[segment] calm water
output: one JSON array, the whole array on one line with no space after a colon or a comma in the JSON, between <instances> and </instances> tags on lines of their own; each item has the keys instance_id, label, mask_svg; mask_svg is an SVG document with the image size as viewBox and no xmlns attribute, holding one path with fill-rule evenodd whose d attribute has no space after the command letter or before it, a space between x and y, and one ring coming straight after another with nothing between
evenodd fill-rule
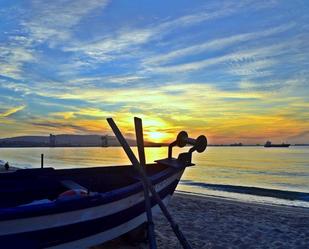
<instances>
[{"instance_id":1,"label":"calm water","mask_svg":"<svg viewBox=\"0 0 309 249\"><path fill-rule=\"evenodd\" d=\"M232 186L247 186L268 189L303 192L309 193L309 147L272 148L256 147L208 147L205 153L193 155L193 161L197 166L187 168L181 182L178 187L178 190L188 191L198 193L223 196L225 197L283 204L299 205L309 207L309 198L306 202L302 199L298 201L291 201L268 197L263 197L252 194L241 194L238 190L234 191ZM109 165L118 165L129 164L128 160L121 148L0 148L0 159L22 167L40 167L40 154L44 152L45 158L45 166L50 166L57 168L83 167ZM167 155L167 147L160 148L146 148L146 155L148 163L152 162L157 159L165 158ZM220 184L215 186L207 184ZM176 150L174 155L181 150ZM137 155L136 148L133 149Z\"/></svg>"}]
</instances>

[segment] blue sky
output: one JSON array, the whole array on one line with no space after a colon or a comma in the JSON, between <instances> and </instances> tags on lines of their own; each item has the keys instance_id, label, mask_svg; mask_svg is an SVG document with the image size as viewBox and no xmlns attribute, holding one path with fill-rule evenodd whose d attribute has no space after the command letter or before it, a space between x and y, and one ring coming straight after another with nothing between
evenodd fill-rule
<instances>
[{"instance_id":1,"label":"blue sky","mask_svg":"<svg viewBox=\"0 0 309 249\"><path fill-rule=\"evenodd\" d=\"M180 129L187 129L195 134L206 133L212 142L219 143L238 141L249 143L264 142L266 138L276 141L309 142L309 88L308 84L309 40L309 1L97 1L65 1L61 0L7 1L1 0L0 8L0 137L28 134L71 133L84 134L109 132L104 118L113 115L130 135L133 115L143 117L149 139L170 140Z\"/></svg>"}]
</instances>

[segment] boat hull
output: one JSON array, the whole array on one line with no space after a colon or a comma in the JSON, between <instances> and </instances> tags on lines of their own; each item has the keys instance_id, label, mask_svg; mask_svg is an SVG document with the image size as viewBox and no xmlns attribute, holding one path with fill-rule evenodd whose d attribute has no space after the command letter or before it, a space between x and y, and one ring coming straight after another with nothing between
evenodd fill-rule
<instances>
[{"instance_id":1,"label":"boat hull","mask_svg":"<svg viewBox=\"0 0 309 249\"><path fill-rule=\"evenodd\" d=\"M127 190L125 188L115 193L105 193L98 204L85 208L70 211L54 213L30 217L18 217L0 221L0 243L2 248L87 248L94 245L99 244L117 237L130 231L146 222L145 206L143 189L139 185L139 191L129 191L133 187L128 185ZM169 168L152 177L154 185L162 200L167 204L171 197L183 173L183 169L177 170ZM155 200L151 198L152 211L155 213L159 210ZM117 198L116 194L121 194L122 198ZM111 201L104 201L104 197ZM123 192L128 193L123 197ZM112 199L110 195L114 195Z\"/></svg>"}]
</instances>

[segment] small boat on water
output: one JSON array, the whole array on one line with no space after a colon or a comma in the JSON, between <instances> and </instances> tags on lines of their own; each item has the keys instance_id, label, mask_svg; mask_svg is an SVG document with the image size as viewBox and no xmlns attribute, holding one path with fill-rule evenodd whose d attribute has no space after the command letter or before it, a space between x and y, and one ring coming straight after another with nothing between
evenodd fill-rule
<instances>
[{"instance_id":1,"label":"small boat on water","mask_svg":"<svg viewBox=\"0 0 309 249\"><path fill-rule=\"evenodd\" d=\"M288 147L291 145L289 144L284 144L286 143L278 144L272 144L271 141L267 141L264 146L264 147L268 148L273 147Z\"/></svg>"},{"instance_id":2,"label":"small boat on water","mask_svg":"<svg viewBox=\"0 0 309 249\"><path fill-rule=\"evenodd\" d=\"M140 174L130 165L125 166L117 166L67 169L42 168L22 169L10 171L4 174L0 173L0 248L8 248L12 249L29 248L33 249L40 248L85 248L108 241L126 233L138 227L147 221L144 192ZM192 152L201 152L206 149L207 141L205 136L200 136L197 140L189 138L185 132L181 132L178 136L176 141L170 144L167 158L159 160L154 163L143 166L148 179L164 204L168 203L186 167L193 166L191 162ZM183 147L188 144L193 145L188 152L180 153L177 159L172 157L172 148L176 146ZM156 213L159 208L153 194L149 196L152 213Z\"/></svg>"}]
</instances>

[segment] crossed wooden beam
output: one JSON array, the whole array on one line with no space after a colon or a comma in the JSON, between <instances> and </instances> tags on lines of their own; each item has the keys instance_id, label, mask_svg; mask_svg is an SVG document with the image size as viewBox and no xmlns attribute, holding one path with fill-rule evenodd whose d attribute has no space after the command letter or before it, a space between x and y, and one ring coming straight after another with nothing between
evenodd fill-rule
<instances>
[{"instance_id":1,"label":"crossed wooden beam","mask_svg":"<svg viewBox=\"0 0 309 249\"><path fill-rule=\"evenodd\" d=\"M112 118L107 118L107 122L108 122L116 137L126 153L134 168L140 175L143 186L145 201L145 207L147 215L149 246L150 249L155 249L157 248L154 229L154 225L152 217L151 204L149 193L150 192L159 206L165 216L169 222L173 230L179 241L184 249L192 249L189 243L174 220L159 196L151 182L147 176L145 170L145 164L146 166L145 158L144 145L143 134L142 121L140 118L134 117L135 128L138 151L140 161L138 161L132 150L124 137L121 132Z\"/></svg>"}]
</instances>

